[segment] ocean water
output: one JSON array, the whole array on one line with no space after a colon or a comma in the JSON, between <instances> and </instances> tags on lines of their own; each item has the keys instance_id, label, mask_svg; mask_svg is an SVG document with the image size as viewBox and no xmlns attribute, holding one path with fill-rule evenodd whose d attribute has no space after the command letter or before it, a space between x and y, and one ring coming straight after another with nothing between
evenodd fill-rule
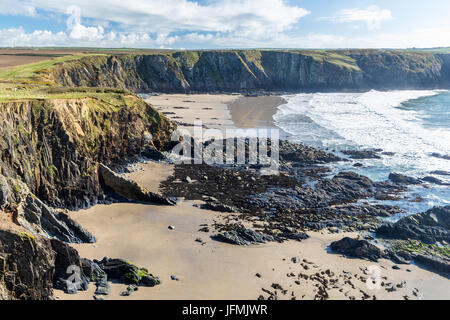
<instances>
[{"instance_id":1,"label":"ocean water","mask_svg":"<svg viewBox=\"0 0 450 320\"><path fill-rule=\"evenodd\" d=\"M339 152L344 150L361 149L381 149L385 152L391 152L395 155L381 155L383 159L354 160L363 164L361 168L353 166L354 162L343 162L331 165L332 173L342 170L351 170L367 176L376 182L386 180L392 171L415 177L433 176L449 184L450 176L432 174L431 172L438 170L450 172L450 161L432 155L437 154L450 156L450 91L435 91L392 91L386 92L372 91L364 93L318 93L289 95L284 97L287 103L279 107L274 119L277 126L290 134L289 140ZM414 198L419 196L423 198L424 202L412 202L408 199L392 202L383 202L399 205L410 214L422 211L437 205L450 205L450 187L428 184L424 186L412 187L408 196Z\"/></svg>"}]
</instances>

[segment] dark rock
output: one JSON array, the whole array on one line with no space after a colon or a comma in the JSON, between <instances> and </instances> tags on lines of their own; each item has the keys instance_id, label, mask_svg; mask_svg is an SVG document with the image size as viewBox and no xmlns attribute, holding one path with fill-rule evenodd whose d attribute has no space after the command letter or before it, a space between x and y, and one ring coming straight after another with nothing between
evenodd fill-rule
<instances>
[{"instance_id":1,"label":"dark rock","mask_svg":"<svg viewBox=\"0 0 450 320\"><path fill-rule=\"evenodd\" d=\"M121 259L111 259L104 257L102 261L94 260L94 262L106 273L109 280L115 280L127 284L132 284L146 286L154 286L160 284L160 280L156 277L148 273L148 270L144 268L140 268L133 264L125 260Z\"/></svg>"},{"instance_id":2,"label":"dark rock","mask_svg":"<svg viewBox=\"0 0 450 320\"><path fill-rule=\"evenodd\" d=\"M431 153L431 156L434 157L443 159L448 160L450 160L450 155L444 155L437 153Z\"/></svg>"},{"instance_id":3,"label":"dark rock","mask_svg":"<svg viewBox=\"0 0 450 320\"><path fill-rule=\"evenodd\" d=\"M394 223L387 223L379 227L375 232L380 236L396 239L416 239L429 244L444 241L450 244L450 206L444 207L435 207L425 212L405 217Z\"/></svg>"},{"instance_id":4,"label":"dark rock","mask_svg":"<svg viewBox=\"0 0 450 320\"><path fill-rule=\"evenodd\" d=\"M98 294L109 295L110 286L108 282L107 275L96 263L88 259L82 258L81 261L83 274L87 277L89 281L94 283L96 287L95 295L100 295Z\"/></svg>"},{"instance_id":5,"label":"dark rock","mask_svg":"<svg viewBox=\"0 0 450 320\"><path fill-rule=\"evenodd\" d=\"M100 180L107 190L110 190L114 193L129 200L147 203L152 203L166 205L174 205L177 203L174 199L169 197L165 197L147 190L134 181L125 178L119 175L114 172L109 168L103 164L99 164L99 174L101 178Z\"/></svg>"},{"instance_id":6,"label":"dark rock","mask_svg":"<svg viewBox=\"0 0 450 320\"><path fill-rule=\"evenodd\" d=\"M450 259L435 256L431 256L422 254L415 254L414 257L414 262L415 262L424 266L432 270L446 274L449 278L450 274Z\"/></svg>"},{"instance_id":7,"label":"dark rock","mask_svg":"<svg viewBox=\"0 0 450 320\"><path fill-rule=\"evenodd\" d=\"M431 176L427 176L423 178L420 179L423 181L439 185L448 185L446 184L439 179Z\"/></svg>"},{"instance_id":8,"label":"dark rock","mask_svg":"<svg viewBox=\"0 0 450 320\"><path fill-rule=\"evenodd\" d=\"M400 184L404 184L409 185L407 184L412 184L416 185L421 183L422 182L418 179L401 174L397 173L392 173L389 175L389 179L394 182Z\"/></svg>"},{"instance_id":9,"label":"dark rock","mask_svg":"<svg viewBox=\"0 0 450 320\"><path fill-rule=\"evenodd\" d=\"M292 240L300 241L305 240L309 238L309 235L304 232L290 233L292 232L284 232L279 235L279 236L285 238Z\"/></svg>"},{"instance_id":10,"label":"dark rock","mask_svg":"<svg viewBox=\"0 0 450 320\"><path fill-rule=\"evenodd\" d=\"M385 255L381 249L365 240L359 240L346 237L338 241L331 243L330 248L334 251L346 255L346 256L358 258L370 260L375 262L379 259L384 257Z\"/></svg>"},{"instance_id":11,"label":"dark rock","mask_svg":"<svg viewBox=\"0 0 450 320\"><path fill-rule=\"evenodd\" d=\"M6 223L2 221L2 225L0 229L0 300L9 300L13 299L28 300L47 300L52 299L53 291L53 278L55 255L49 240L23 232L21 233L3 229Z\"/></svg>"},{"instance_id":12,"label":"dark rock","mask_svg":"<svg viewBox=\"0 0 450 320\"><path fill-rule=\"evenodd\" d=\"M207 210L222 212L232 213L235 212L239 212L239 210L238 209L231 206L219 203L213 202L208 202L200 205L200 208Z\"/></svg>"},{"instance_id":13,"label":"dark rock","mask_svg":"<svg viewBox=\"0 0 450 320\"><path fill-rule=\"evenodd\" d=\"M123 291L119 294L122 296L129 296L133 293L138 290L138 287L135 285L128 285L126 291Z\"/></svg>"},{"instance_id":14,"label":"dark rock","mask_svg":"<svg viewBox=\"0 0 450 320\"><path fill-rule=\"evenodd\" d=\"M432 174L446 176L450 176L450 172L448 171L439 170L430 172Z\"/></svg>"},{"instance_id":15,"label":"dark rock","mask_svg":"<svg viewBox=\"0 0 450 320\"><path fill-rule=\"evenodd\" d=\"M347 151L343 151L343 153L350 156L350 158L355 159L381 159L381 158L377 153L377 151L369 150L345 150Z\"/></svg>"},{"instance_id":16,"label":"dark rock","mask_svg":"<svg viewBox=\"0 0 450 320\"><path fill-rule=\"evenodd\" d=\"M385 252L387 257L395 263L398 264L407 264L411 263L407 260L411 260L411 258L407 253L403 253L403 254L398 252L394 252L390 250L386 250ZM406 257L409 257L409 259L406 259Z\"/></svg>"},{"instance_id":17,"label":"dark rock","mask_svg":"<svg viewBox=\"0 0 450 320\"><path fill-rule=\"evenodd\" d=\"M79 290L83 291L87 290L89 286L90 278L83 273L83 263L78 253L78 251L62 241L55 239L50 240L52 248L56 254L55 262L54 283L54 287L65 291L68 293L75 293Z\"/></svg>"},{"instance_id":18,"label":"dark rock","mask_svg":"<svg viewBox=\"0 0 450 320\"><path fill-rule=\"evenodd\" d=\"M219 241L237 245L247 245L260 243L264 243L267 241L274 241L273 237L250 229L246 229L242 227L240 227L233 230L220 233L211 237L213 239Z\"/></svg>"}]
</instances>

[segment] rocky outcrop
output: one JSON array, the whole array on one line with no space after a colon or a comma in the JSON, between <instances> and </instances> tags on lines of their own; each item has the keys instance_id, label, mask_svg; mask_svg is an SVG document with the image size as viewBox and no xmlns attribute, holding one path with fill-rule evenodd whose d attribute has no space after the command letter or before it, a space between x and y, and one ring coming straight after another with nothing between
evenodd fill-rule
<instances>
[{"instance_id":1,"label":"rocky outcrop","mask_svg":"<svg viewBox=\"0 0 450 320\"><path fill-rule=\"evenodd\" d=\"M3 223L0 232L0 299L43 300L52 299L53 291L52 281L54 269L55 255L49 240L36 236L30 234L19 229L16 231L3 229L4 225Z\"/></svg>"},{"instance_id":2,"label":"rocky outcrop","mask_svg":"<svg viewBox=\"0 0 450 320\"><path fill-rule=\"evenodd\" d=\"M176 204L176 201L171 199L152 192L150 192L136 182L119 175L114 172L106 166L100 163L99 168L99 174L101 179L101 183L105 186L105 188L110 190L116 194L129 200L134 201L149 203L153 203L167 205L172 205Z\"/></svg>"},{"instance_id":3,"label":"rocky outcrop","mask_svg":"<svg viewBox=\"0 0 450 320\"><path fill-rule=\"evenodd\" d=\"M7 178L17 179L25 183L33 194L46 203L56 207L71 208L80 208L92 205L105 196L99 182L97 168L98 163L120 163L127 158L141 155L156 149L161 149L168 141L174 125L141 99L133 95L111 93L109 102L105 101L107 95L102 99L93 98L16 101L0 103L0 122L0 173Z\"/></svg>"},{"instance_id":4,"label":"rocky outcrop","mask_svg":"<svg viewBox=\"0 0 450 320\"><path fill-rule=\"evenodd\" d=\"M113 259L105 257L100 261L96 260L92 261L97 264L106 274L109 279L118 281L122 283L128 284L132 284L142 286L152 287L160 284L161 282L159 278L149 273L149 271L145 268L140 268L128 261L121 259Z\"/></svg>"},{"instance_id":5,"label":"rocky outcrop","mask_svg":"<svg viewBox=\"0 0 450 320\"><path fill-rule=\"evenodd\" d=\"M20 181L10 178L6 178L0 175L0 209L8 211L12 213L12 219L17 225L21 226L31 233L36 234L50 238L56 238L63 241L76 243L87 242L95 242L95 238L67 215L63 212L52 209L31 193L27 185Z\"/></svg>"},{"instance_id":6,"label":"rocky outcrop","mask_svg":"<svg viewBox=\"0 0 450 320\"><path fill-rule=\"evenodd\" d=\"M389 176L389 180L393 181L395 183L403 185L407 185L411 184L416 185L421 183L422 182L418 179L401 174L397 173L390 173Z\"/></svg>"},{"instance_id":7,"label":"rocky outcrop","mask_svg":"<svg viewBox=\"0 0 450 320\"><path fill-rule=\"evenodd\" d=\"M450 206L444 207L435 207L423 213L412 215L401 219L395 223L386 223L377 229L376 233L380 236L396 239L415 239L430 244L445 241L446 243L450 243Z\"/></svg>"},{"instance_id":8,"label":"rocky outcrop","mask_svg":"<svg viewBox=\"0 0 450 320\"><path fill-rule=\"evenodd\" d=\"M55 271L53 277L54 288L63 290L68 293L72 294L77 293L77 290L87 290L91 279L89 276L84 273L83 264L77 250L65 243L54 238L51 242L51 246L56 255L55 264ZM72 281L71 277L75 278ZM76 274L76 277L72 276Z\"/></svg>"},{"instance_id":9,"label":"rocky outcrop","mask_svg":"<svg viewBox=\"0 0 450 320\"><path fill-rule=\"evenodd\" d=\"M55 66L51 71L50 77L63 86L84 86L125 88L138 92L193 92L265 90L304 91L359 91L371 89L401 89L446 88L450 87L449 60L448 55L438 55L430 53L381 50L346 50L324 51L272 50L227 50L219 51L180 51L139 55L93 56Z\"/></svg>"},{"instance_id":10,"label":"rocky outcrop","mask_svg":"<svg viewBox=\"0 0 450 320\"><path fill-rule=\"evenodd\" d=\"M105 200L108 194L105 186L101 184L98 169L99 163L120 164L130 158L158 153L168 142L175 125L138 97L125 91L95 89L88 92L81 89L70 90L54 88L42 88L44 97L51 89L54 95L66 96L68 98L28 99L0 103L0 221L0 228L7 222L20 231L0 230L0 299L52 299L53 286L73 293L78 287L67 286L67 267L72 266L87 270L86 264L66 242L94 242L95 238L74 221L63 211L54 208L83 208ZM99 276L92 268L88 276L82 272L81 289L85 289L94 276ZM162 200L156 196L146 194L152 200ZM95 283L99 288L106 281Z\"/></svg>"},{"instance_id":11,"label":"rocky outcrop","mask_svg":"<svg viewBox=\"0 0 450 320\"><path fill-rule=\"evenodd\" d=\"M379 259L386 257L384 251L372 244L366 240L360 240L346 237L338 241L332 242L329 247L335 252L340 253L347 256L356 258L365 259L376 262Z\"/></svg>"},{"instance_id":12,"label":"rocky outcrop","mask_svg":"<svg viewBox=\"0 0 450 320\"><path fill-rule=\"evenodd\" d=\"M244 246L252 244L259 244L264 243L268 241L274 241L274 237L253 230L244 228L243 227L239 227L234 230L228 231L211 236L215 240L232 244L238 245L242 245Z\"/></svg>"}]
</instances>

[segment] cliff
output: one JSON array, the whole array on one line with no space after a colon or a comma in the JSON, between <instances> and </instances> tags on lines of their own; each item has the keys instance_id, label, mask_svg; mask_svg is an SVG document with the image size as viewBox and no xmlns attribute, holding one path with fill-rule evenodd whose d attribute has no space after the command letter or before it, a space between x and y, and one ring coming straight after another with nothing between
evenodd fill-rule
<instances>
[{"instance_id":1,"label":"cliff","mask_svg":"<svg viewBox=\"0 0 450 320\"><path fill-rule=\"evenodd\" d=\"M160 148L169 140L169 135L173 125L169 121L141 99L131 94L124 94L112 92L89 96L89 91L85 91L82 98L56 98L8 101L0 104L0 120L2 124L0 128L0 173L5 177L23 181L38 198L55 207L70 208L81 208L94 204L103 192L99 184L97 169L98 163L117 163L134 156Z\"/></svg>"},{"instance_id":2,"label":"cliff","mask_svg":"<svg viewBox=\"0 0 450 320\"><path fill-rule=\"evenodd\" d=\"M245 50L241 51L186 51L145 54L105 55L83 55L52 60L0 73L0 222L0 299L47 299L52 297L52 283L57 261L65 260L57 255L71 250L61 242L92 242L96 239L63 212L54 208L84 208L106 198L105 184L126 198L133 198L117 184L118 179L102 165L118 164L129 158L154 153L165 148L175 125L132 92L189 92L275 90L298 91L340 91L347 90L448 88L450 83L450 55L412 52L366 50L330 51ZM132 184L147 197L153 197ZM66 264L58 268L65 271Z\"/></svg>"},{"instance_id":3,"label":"cliff","mask_svg":"<svg viewBox=\"0 0 450 320\"><path fill-rule=\"evenodd\" d=\"M254 90L317 91L360 91L374 89L429 89L450 87L450 55L402 51L374 50L309 51L277 50L241 50L219 51L178 51L138 55L112 55L86 57L57 65L49 71L49 78L63 86L83 86L123 88L138 92L202 92L221 91L228 92Z\"/></svg>"},{"instance_id":4,"label":"cliff","mask_svg":"<svg viewBox=\"0 0 450 320\"><path fill-rule=\"evenodd\" d=\"M3 88L0 104L0 222L0 299L52 299L55 269L58 265L58 253L54 245L69 247L62 242L95 242L95 238L69 217L68 213L54 208L84 208L106 199L108 192L99 175L99 166L122 163L128 159L141 155L152 154L163 149L169 141L174 124L141 99L128 91L109 89L69 88L40 86L23 81L22 85L10 84ZM66 265L58 267L65 270Z\"/></svg>"}]
</instances>

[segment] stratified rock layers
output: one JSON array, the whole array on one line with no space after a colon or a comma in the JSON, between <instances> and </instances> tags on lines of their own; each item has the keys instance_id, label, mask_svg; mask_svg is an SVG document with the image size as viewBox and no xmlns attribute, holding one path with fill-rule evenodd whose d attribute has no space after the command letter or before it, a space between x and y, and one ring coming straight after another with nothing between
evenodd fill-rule
<instances>
[{"instance_id":1,"label":"stratified rock layers","mask_svg":"<svg viewBox=\"0 0 450 320\"><path fill-rule=\"evenodd\" d=\"M65 86L80 86L126 88L138 92L202 92L221 91L225 92L255 90L318 91L359 91L373 89L417 89L448 88L450 84L450 56L427 53L381 50L346 50L330 51L260 50L229 50L227 51L186 51L146 54L140 55L94 56L56 66L51 72L51 77L58 83Z\"/></svg>"}]
</instances>

